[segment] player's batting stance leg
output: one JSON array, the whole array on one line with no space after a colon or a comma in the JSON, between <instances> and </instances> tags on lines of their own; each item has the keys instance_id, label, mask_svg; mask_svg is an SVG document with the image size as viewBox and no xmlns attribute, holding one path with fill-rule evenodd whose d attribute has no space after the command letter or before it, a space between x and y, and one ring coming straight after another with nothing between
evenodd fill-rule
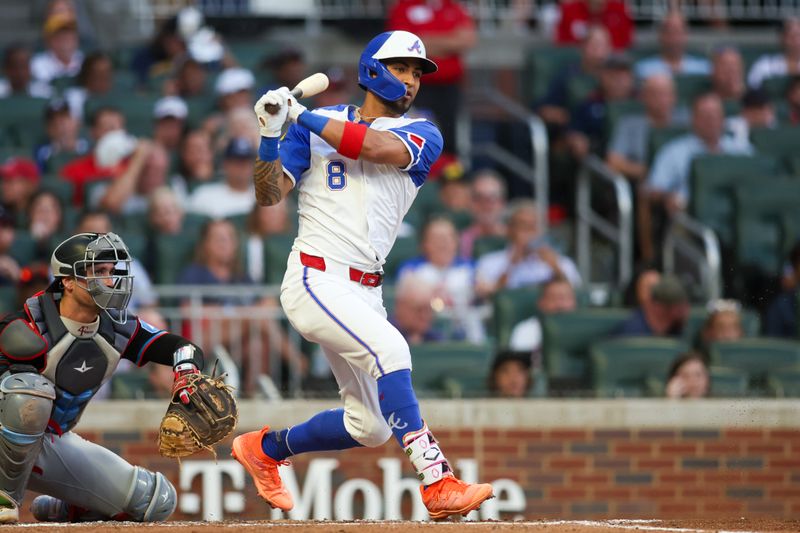
<instances>
[{"instance_id":1,"label":"player's batting stance leg","mask_svg":"<svg viewBox=\"0 0 800 533\"><path fill-rule=\"evenodd\" d=\"M310 111L296 101L287 88L267 92L256 105L262 138L255 173L256 198L261 205L273 205L295 187L299 190L300 226L281 289L281 303L291 323L305 338L322 345L339 385L345 408L323 412L303 423L280 431L263 430L238 436L233 443L233 454L253 477L259 494L274 507L289 511L294 505L279 476L278 467L289 456L305 452L381 445L393 435L408 456L421 482L421 495L432 519L471 512L492 496L491 484L467 484L456 478L442 450L422 418L411 380L411 362L408 345L398 330L387 321L382 302L380 267L395 241L400 223L441 151L442 137L431 121L405 117L419 89L421 75L436 71L436 64L426 58L424 43L413 33L399 31L382 33L368 44L359 61L359 85L367 91L362 107L337 106ZM284 138L278 142L285 120L292 122ZM266 104L277 113L268 114Z\"/></svg>"}]
</instances>

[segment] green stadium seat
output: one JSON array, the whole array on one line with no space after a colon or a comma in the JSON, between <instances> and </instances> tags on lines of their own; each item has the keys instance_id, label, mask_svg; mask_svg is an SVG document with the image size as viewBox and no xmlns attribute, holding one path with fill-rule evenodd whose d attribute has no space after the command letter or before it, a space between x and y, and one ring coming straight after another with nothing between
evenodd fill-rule
<instances>
[{"instance_id":1,"label":"green stadium seat","mask_svg":"<svg viewBox=\"0 0 800 533\"><path fill-rule=\"evenodd\" d=\"M785 76L777 76L765 79L762 84L762 87L773 101L780 101L786 99L786 91L788 88L791 77Z\"/></svg>"},{"instance_id":2,"label":"green stadium seat","mask_svg":"<svg viewBox=\"0 0 800 533\"><path fill-rule=\"evenodd\" d=\"M59 176L63 167L68 163L81 156L73 153L60 153L55 155L54 155L47 161L46 165L48 173L54 176Z\"/></svg>"},{"instance_id":3,"label":"green stadium seat","mask_svg":"<svg viewBox=\"0 0 800 533\"><path fill-rule=\"evenodd\" d=\"M699 156L692 161L690 179L690 211L697 219L715 230L723 244L732 245L734 238L734 190L739 184L754 181L761 181L767 176L775 176L783 170L778 158L763 155L751 156L721 156Z\"/></svg>"},{"instance_id":4,"label":"green stadium seat","mask_svg":"<svg viewBox=\"0 0 800 533\"><path fill-rule=\"evenodd\" d=\"M191 263L192 257L197 240L197 236L187 233L183 233L179 235L160 235L155 238L155 277L154 281L159 284L174 284L177 280L182 270Z\"/></svg>"},{"instance_id":5,"label":"green stadium seat","mask_svg":"<svg viewBox=\"0 0 800 533\"><path fill-rule=\"evenodd\" d=\"M703 93L711 89L711 84L708 76L688 75L678 75L674 77L677 97L679 102L690 105L694 98Z\"/></svg>"},{"instance_id":6,"label":"green stadium seat","mask_svg":"<svg viewBox=\"0 0 800 533\"><path fill-rule=\"evenodd\" d=\"M796 365L778 369L768 372L767 382L770 393L778 397L787 397L800 398L800 365Z\"/></svg>"},{"instance_id":7,"label":"green stadium seat","mask_svg":"<svg viewBox=\"0 0 800 533\"><path fill-rule=\"evenodd\" d=\"M264 251L265 281L270 284L281 284L286 270L287 262L294 240L294 236L290 235L273 235L264 240Z\"/></svg>"},{"instance_id":8,"label":"green stadium seat","mask_svg":"<svg viewBox=\"0 0 800 533\"><path fill-rule=\"evenodd\" d=\"M71 205L74 192L74 187L72 183L54 176L45 176L40 183L40 189L47 190L53 192L60 200L63 206Z\"/></svg>"},{"instance_id":9,"label":"green stadium seat","mask_svg":"<svg viewBox=\"0 0 800 533\"><path fill-rule=\"evenodd\" d=\"M433 393L445 394L455 397L476 397L485 396L485 384L489 374L492 352L491 346L485 345L477 345L459 342L442 342L440 343L424 343L410 347L413 367L413 377L415 386L423 395Z\"/></svg>"},{"instance_id":10,"label":"green stadium seat","mask_svg":"<svg viewBox=\"0 0 800 533\"><path fill-rule=\"evenodd\" d=\"M245 41L230 41L226 42L228 49L240 66L255 71L261 70L263 61L280 50L280 45L276 43L272 43L261 41L247 40Z\"/></svg>"},{"instance_id":11,"label":"green stadium seat","mask_svg":"<svg viewBox=\"0 0 800 533\"><path fill-rule=\"evenodd\" d=\"M117 95L110 95L87 100L84 109L85 116L90 117L100 107L110 106L119 109L126 118L126 130L135 136L152 136L153 122L153 111L155 103L159 97L155 95L146 95L135 93L128 93L125 98L121 98Z\"/></svg>"},{"instance_id":12,"label":"green stadium seat","mask_svg":"<svg viewBox=\"0 0 800 533\"><path fill-rule=\"evenodd\" d=\"M17 304L18 292L16 285L7 285L5 286L0 286L0 316L17 311L19 307Z\"/></svg>"},{"instance_id":13,"label":"green stadium seat","mask_svg":"<svg viewBox=\"0 0 800 533\"><path fill-rule=\"evenodd\" d=\"M709 367L710 387L710 396L719 398L726 397L743 397L747 395L749 378L747 372L737 369L715 366Z\"/></svg>"},{"instance_id":14,"label":"green stadium seat","mask_svg":"<svg viewBox=\"0 0 800 533\"><path fill-rule=\"evenodd\" d=\"M134 231L120 231L119 234L123 241L127 246L132 257L141 261L144 258L147 246L147 234Z\"/></svg>"},{"instance_id":15,"label":"green stadium seat","mask_svg":"<svg viewBox=\"0 0 800 533\"><path fill-rule=\"evenodd\" d=\"M767 390L769 374L777 369L791 366L800 365L800 341L766 338L755 338L729 342L714 343L711 347L711 360L713 364L745 371L749 377L749 390L751 394L762 393Z\"/></svg>"},{"instance_id":16,"label":"green stadium seat","mask_svg":"<svg viewBox=\"0 0 800 533\"><path fill-rule=\"evenodd\" d=\"M235 215L227 217L226 216L226 220L230 221L236 228L241 234L245 233L247 228L247 220L250 216L249 212L244 214Z\"/></svg>"},{"instance_id":17,"label":"green stadium seat","mask_svg":"<svg viewBox=\"0 0 800 533\"><path fill-rule=\"evenodd\" d=\"M183 232L188 232L199 236L202 227L212 219L205 215L197 213L187 212L184 217L183 228Z\"/></svg>"},{"instance_id":18,"label":"green stadium seat","mask_svg":"<svg viewBox=\"0 0 800 533\"><path fill-rule=\"evenodd\" d=\"M474 240L472 258L477 259L486 254L492 252L504 249L507 245L508 241L505 237L499 236L485 236L477 238L475 241Z\"/></svg>"},{"instance_id":19,"label":"green stadium seat","mask_svg":"<svg viewBox=\"0 0 800 533\"><path fill-rule=\"evenodd\" d=\"M564 66L578 62L580 58L580 50L576 47L561 47L536 45L528 50L525 60L525 68L523 76L522 99L529 104L543 97L547 90L549 83Z\"/></svg>"},{"instance_id":20,"label":"green stadium seat","mask_svg":"<svg viewBox=\"0 0 800 533\"><path fill-rule=\"evenodd\" d=\"M590 354L592 365L592 384L595 395L599 397L640 396L662 396L670 365L677 356L688 350L688 344L675 339L656 337L627 337L596 342L591 345Z\"/></svg>"},{"instance_id":21,"label":"green stadium seat","mask_svg":"<svg viewBox=\"0 0 800 533\"><path fill-rule=\"evenodd\" d=\"M549 387L552 391L561 390L565 392L572 388L580 390L588 390L591 384L590 379L589 348L592 344L609 336L632 313L627 309L581 309L574 312L542 316L543 345L543 359L544 367L549 379Z\"/></svg>"},{"instance_id":22,"label":"green stadium seat","mask_svg":"<svg viewBox=\"0 0 800 533\"><path fill-rule=\"evenodd\" d=\"M4 139L13 147L29 149L42 138L44 131L43 127L44 121L44 111L48 101L44 99L22 96L13 96L0 99L0 129L4 130Z\"/></svg>"},{"instance_id":23,"label":"green stadium seat","mask_svg":"<svg viewBox=\"0 0 800 533\"><path fill-rule=\"evenodd\" d=\"M708 316L708 311L702 307L695 307L690 310L688 319L684 327L682 338L692 344L699 334ZM757 311L750 309L742 309L742 328L744 337L757 337L760 332L760 316Z\"/></svg>"},{"instance_id":24,"label":"green stadium seat","mask_svg":"<svg viewBox=\"0 0 800 533\"><path fill-rule=\"evenodd\" d=\"M752 143L759 153L771 155L788 160L790 158L797 155L797 147L800 146L800 127L794 126L780 126L776 128L762 129L756 129L752 130L750 135Z\"/></svg>"},{"instance_id":25,"label":"green stadium seat","mask_svg":"<svg viewBox=\"0 0 800 533\"><path fill-rule=\"evenodd\" d=\"M609 135L613 134L614 129L620 118L630 115L644 114L644 107L640 100L627 100L625 101L607 103L607 131Z\"/></svg>"},{"instance_id":26,"label":"green stadium seat","mask_svg":"<svg viewBox=\"0 0 800 533\"><path fill-rule=\"evenodd\" d=\"M537 303L541 289L537 286L500 291L494 295L492 302L493 310L491 324L492 335L498 347L502 349L508 346L513 328L519 322L531 317L538 312Z\"/></svg>"},{"instance_id":27,"label":"green stadium seat","mask_svg":"<svg viewBox=\"0 0 800 533\"><path fill-rule=\"evenodd\" d=\"M668 127L664 128L651 129L650 136L648 142L648 161L652 162L660 149L669 142L679 137L688 133L687 129L683 127Z\"/></svg>"},{"instance_id":28,"label":"green stadium seat","mask_svg":"<svg viewBox=\"0 0 800 533\"><path fill-rule=\"evenodd\" d=\"M24 265L28 264L34 260L36 253L36 242L27 230L16 230L14 238L9 251L9 255L15 259L19 265Z\"/></svg>"},{"instance_id":29,"label":"green stadium seat","mask_svg":"<svg viewBox=\"0 0 800 533\"><path fill-rule=\"evenodd\" d=\"M153 388L150 382L147 369L139 369L113 374L111 381L111 398L115 400L139 400L147 398L153 398Z\"/></svg>"},{"instance_id":30,"label":"green stadium seat","mask_svg":"<svg viewBox=\"0 0 800 533\"><path fill-rule=\"evenodd\" d=\"M406 261L418 256L420 254L416 237L409 236L407 237L398 237L387 258L383 267L386 277L392 281L396 281L396 276L400 266Z\"/></svg>"}]
</instances>

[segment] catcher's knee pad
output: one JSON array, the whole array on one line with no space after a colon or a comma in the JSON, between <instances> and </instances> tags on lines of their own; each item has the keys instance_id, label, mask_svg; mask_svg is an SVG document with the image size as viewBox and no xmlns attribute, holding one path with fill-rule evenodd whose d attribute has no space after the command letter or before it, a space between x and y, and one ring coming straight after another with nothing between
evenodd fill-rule
<instances>
[{"instance_id":1,"label":"catcher's knee pad","mask_svg":"<svg viewBox=\"0 0 800 533\"><path fill-rule=\"evenodd\" d=\"M361 409L353 409L346 406L344 418L345 427L352 438L362 445L368 447L377 447L382 445L391 438L392 432L381 415L372 412L362 407Z\"/></svg>"},{"instance_id":2,"label":"catcher's knee pad","mask_svg":"<svg viewBox=\"0 0 800 533\"><path fill-rule=\"evenodd\" d=\"M18 503L22 500L32 467L41 449L43 437L50 416L55 395L54 385L48 380L35 372L22 372L20 373L6 373L0 380L0 489L7 493Z\"/></svg>"},{"instance_id":3,"label":"catcher's knee pad","mask_svg":"<svg viewBox=\"0 0 800 533\"><path fill-rule=\"evenodd\" d=\"M177 497L175 489L162 473L152 472L137 466L134 473L134 478L125 507L124 512L130 516L132 520L142 522L165 521L174 511L177 504Z\"/></svg>"}]
</instances>

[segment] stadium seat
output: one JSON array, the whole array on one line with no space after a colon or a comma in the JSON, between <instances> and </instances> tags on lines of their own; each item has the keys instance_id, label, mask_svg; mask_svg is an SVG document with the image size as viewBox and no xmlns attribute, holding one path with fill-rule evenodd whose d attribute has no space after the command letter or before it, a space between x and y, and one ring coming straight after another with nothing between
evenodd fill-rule
<instances>
[{"instance_id":1,"label":"stadium seat","mask_svg":"<svg viewBox=\"0 0 800 533\"><path fill-rule=\"evenodd\" d=\"M0 99L0 129L4 130L4 140L14 147L29 149L42 139L43 134L44 112L48 100L24 96L14 96Z\"/></svg>"},{"instance_id":2,"label":"stadium seat","mask_svg":"<svg viewBox=\"0 0 800 533\"><path fill-rule=\"evenodd\" d=\"M592 365L592 384L595 395L599 397L640 396L662 396L671 362L680 354L688 350L688 344L675 339L656 337L627 337L596 342L591 345L590 354Z\"/></svg>"},{"instance_id":3,"label":"stadium seat","mask_svg":"<svg viewBox=\"0 0 800 533\"><path fill-rule=\"evenodd\" d=\"M146 370L131 370L114 374L111 380L111 398L115 400L140 400L148 397L152 397L152 386L149 381L148 371Z\"/></svg>"},{"instance_id":4,"label":"stadium seat","mask_svg":"<svg viewBox=\"0 0 800 533\"><path fill-rule=\"evenodd\" d=\"M126 130L135 136L151 136L153 128L153 108L159 96L134 93L128 93L125 98L121 98L117 95L110 95L106 97L100 97L87 100L84 109L85 116L90 117L99 107L111 106L120 110L126 118Z\"/></svg>"},{"instance_id":5,"label":"stadium seat","mask_svg":"<svg viewBox=\"0 0 800 533\"><path fill-rule=\"evenodd\" d=\"M286 271L287 261L290 252L294 241L294 236L290 235L272 235L264 240L264 278L267 283L272 284L280 284Z\"/></svg>"},{"instance_id":6,"label":"stadium seat","mask_svg":"<svg viewBox=\"0 0 800 533\"><path fill-rule=\"evenodd\" d=\"M794 126L780 126L776 128L758 129L752 130L750 135L752 143L758 152L763 154L767 154L782 158L787 159L797 154L797 147L800 146L800 127Z\"/></svg>"},{"instance_id":7,"label":"stadium seat","mask_svg":"<svg viewBox=\"0 0 800 533\"><path fill-rule=\"evenodd\" d=\"M398 237L383 266L385 274L389 280L396 281L396 276L399 268L404 262L417 256L420 254L416 237L411 236L407 237Z\"/></svg>"},{"instance_id":8,"label":"stadium seat","mask_svg":"<svg viewBox=\"0 0 800 533\"><path fill-rule=\"evenodd\" d=\"M710 80L707 76L689 75L674 75L675 82L676 94L679 102L684 104L690 106L695 97L711 89L711 84Z\"/></svg>"},{"instance_id":9,"label":"stadium seat","mask_svg":"<svg viewBox=\"0 0 800 533\"><path fill-rule=\"evenodd\" d=\"M616 125L622 117L630 115L644 114L644 107L640 100L626 100L625 101L613 102L607 104L607 114L606 118L607 124L607 132L610 138L613 132Z\"/></svg>"},{"instance_id":10,"label":"stadium seat","mask_svg":"<svg viewBox=\"0 0 800 533\"><path fill-rule=\"evenodd\" d=\"M590 379L589 349L592 344L610 335L630 314L629 309L586 309L564 314L548 315L542 317L543 342L543 364L549 380L550 391L568 391L569 389L588 390L591 384Z\"/></svg>"},{"instance_id":11,"label":"stadium seat","mask_svg":"<svg viewBox=\"0 0 800 533\"><path fill-rule=\"evenodd\" d=\"M769 372L767 377L768 389L771 394L778 397L787 397L800 398L800 365L776 369Z\"/></svg>"},{"instance_id":12,"label":"stadium seat","mask_svg":"<svg viewBox=\"0 0 800 533\"><path fill-rule=\"evenodd\" d=\"M749 393L762 393L767 390L767 384L768 374L776 369L800 364L800 342L781 339L763 338L754 338L730 342L724 342L716 343L711 346L711 360L713 364L745 371L749 377Z\"/></svg>"},{"instance_id":13,"label":"stadium seat","mask_svg":"<svg viewBox=\"0 0 800 533\"><path fill-rule=\"evenodd\" d=\"M53 192L60 200L63 206L71 205L74 192L74 187L72 183L68 181L60 179L54 176L45 176L40 183L40 189L47 190Z\"/></svg>"},{"instance_id":14,"label":"stadium seat","mask_svg":"<svg viewBox=\"0 0 800 533\"><path fill-rule=\"evenodd\" d=\"M765 79L762 83L762 87L773 101L780 101L785 99L786 95L786 91L789 85L790 77L786 76L775 76Z\"/></svg>"},{"instance_id":15,"label":"stadium seat","mask_svg":"<svg viewBox=\"0 0 800 533\"><path fill-rule=\"evenodd\" d=\"M411 354L414 371L413 376L415 387L423 394L437 393L455 397L476 397L485 396L485 383L488 377L492 354L491 346L456 342L442 342L440 343L425 343L411 346Z\"/></svg>"},{"instance_id":16,"label":"stadium seat","mask_svg":"<svg viewBox=\"0 0 800 533\"><path fill-rule=\"evenodd\" d=\"M15 259L19 265L25 265L31 263L35 257L36 253L36 242L28 231L20 230L16 230L15 233L14 238L9 251L9 255Z\"/></svg>"},{"instance_id":17,"label":"stadium seat","mask_svg":"<svg viewBox=\"0 0 800 533\"><path fill-rule=\"evenodd\" d=\"M54 155L47 160L46 167L48 173L54 176L59 176L63 167L68 163L81 156L73 153L60 153Z\"/></svg>"},{"instance_id":18,"label":"stadium seat","mask_svg":"<svg viewBox=\"0 0 800 533\"><path fill-rule=\"evenodd\" d=\"M17 304L18 292L16 285L8 285L4 286L0 286L0 316L17 311L19 307Z\"/></svg>"},{"instance_id":19,"label":"stadium seat","mask_svg":"<svg viewBox=\"0 0 800 533\"><path fill-rule=\"evenodd\" d=\"M709 367L710 387L710 396L719 398L730 397L743 397L747 395L748 389L748 373L738 369L716 366Z\"/></svg>"},{"instance_id":20,"label":"stadium seat","mask_svg":"<svg viewBox=\"0 0 800 533\"><path fill-rule=\"evenodd\" d=\"M693 343L697 336L699 335L703 325L708 316L708 311L702 307L695 307L690 310L688 319L684 327L682 338L689 343ZM759 335L761 323L759 314L755 310L749 309L742 309L742 328L744 337L755 337Z\"/></svg>"},{"instance_id":21,"label":"stadium seat","mask_svg":"<svg viewBox=\"0 0 800 533\"><path fill-rule=\"evenodd\" d=\"M132 257L142 261L146 252L147 242L147 238L146 234L140 232L127 230L125 231L120 231L119 235L127 246Z\"/></svg>"},{"instance_id":22,"label":"stadium seat","mask_svg":"<svg viewBox=\"0 0 800 533\"><path fill-rule=\"evenodd\" d=\"M477 238L474 242L472 257L477 260L481 256L494 251L500 250L506 247L509 241L505 237L497 236L485 236Z\"/></svg>"},{"instance_id":23,"label":"stadium seat","mask_svg":"<svg viewBox=\"0 0 800 533\"><path fill-rule=\"evenodd\" d=\"M652 162L660 149L669 142L679 137L688 133L688 129L681 127L669 127L665 128L660 128L651 130L648 145L648 161Z\"/></svg>"},{"instance_id":24,"label":"stadium seat","mask_svg":"<svg viewBox=\"0 0 800 533\"><path fill-rule=\"evenodd\" d=\"M155 238L155 277L154 282L160 284L174 284L177 280L181 272L191 261L197 238L196 236L185 232L179 235L160 235Z\"/></svg>"},{"instance_id":25,"label":"stadium seat","mask_svg":"<svg viewBox=\"0 0 800 533\"><path fill-rule=\"evenodd\" d=\"M497 345L501 349L508 347L512 331L515 325L521 321L531 317L538 312L537 303L540 293L538 285L511 290L502 290L495 294L492 301L493 311L491 321L491 332Z\"/></svg>"},{"instance_id":26,"label":"stadium seat","mask_svg":"<svg viewBox=\"0 0 800 533\"><path fill-rule=\"evenodd\" d=\"M578 47L559 47L538 45L529 49L526 55L525 68L523 78L522 98L525 103L531 104L544 96L550 82L562 67L578 62L580 55Z\"/></svg>"},{"instance_id":27,"label":"stadium seat","mask_svg":"<svg viewBox=\"0 0 800 533\"><path fill-rule=\"evenodd\" d=\"M779 174L783 169L778 158L763 155L753 156L721 156L703 156L695 158L692 162L690 178L690 212L700 221L710 226L718 235L723 244L732 245L734 237L734 190L739 184L762 179Z\"/></svg>"}]
</instances>

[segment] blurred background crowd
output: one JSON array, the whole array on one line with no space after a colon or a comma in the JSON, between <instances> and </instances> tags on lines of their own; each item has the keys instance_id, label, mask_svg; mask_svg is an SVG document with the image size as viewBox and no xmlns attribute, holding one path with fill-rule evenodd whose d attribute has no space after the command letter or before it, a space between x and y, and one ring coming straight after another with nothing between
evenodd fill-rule
<instances>
[{"instance_id":1,"label":"blurred background crowd","mask_svg":"<svg viewBox=\"0 0 800 533\"><path fill-rule=\"evenodd\" d=\"M256 207L251 174L260 136L251 106L266 89L293 85L316 70L328 73L332 85L308 107L360 102L356 71L358 50L382 29L405 29L418 33L441 69L425 79L412 114L432 118L442 130L446 148L408 214L385 268L384 300L389 317L411 344L417 386L428 395L524 397L563 396L800 396L800 126L800 20L778 10L751 25L735 17L740 3L711 0L690 5L602 1L461 3L455 0L399 0L365 5L361 14L349 1L313 3L324 13L352 13L327 29L304 13L264 14L256 1L193 2L56 0L21 3L1 0L0 17L20 31L3 31L0 105L0 305L8 313L49 283L49 257L54 245L75 231L119 232L136 257L133 311L156 326L169 327L195 340L222 363L243 395L307 397L337 393L318 347L300 340L283 318L276 297L296 228L296 206L292 197L273 207ZM122 398L169 394L171 369L136 371L121 367L106 395ZM502 55L520 59L509 67Z\"/></svg>"}]
</instances>

